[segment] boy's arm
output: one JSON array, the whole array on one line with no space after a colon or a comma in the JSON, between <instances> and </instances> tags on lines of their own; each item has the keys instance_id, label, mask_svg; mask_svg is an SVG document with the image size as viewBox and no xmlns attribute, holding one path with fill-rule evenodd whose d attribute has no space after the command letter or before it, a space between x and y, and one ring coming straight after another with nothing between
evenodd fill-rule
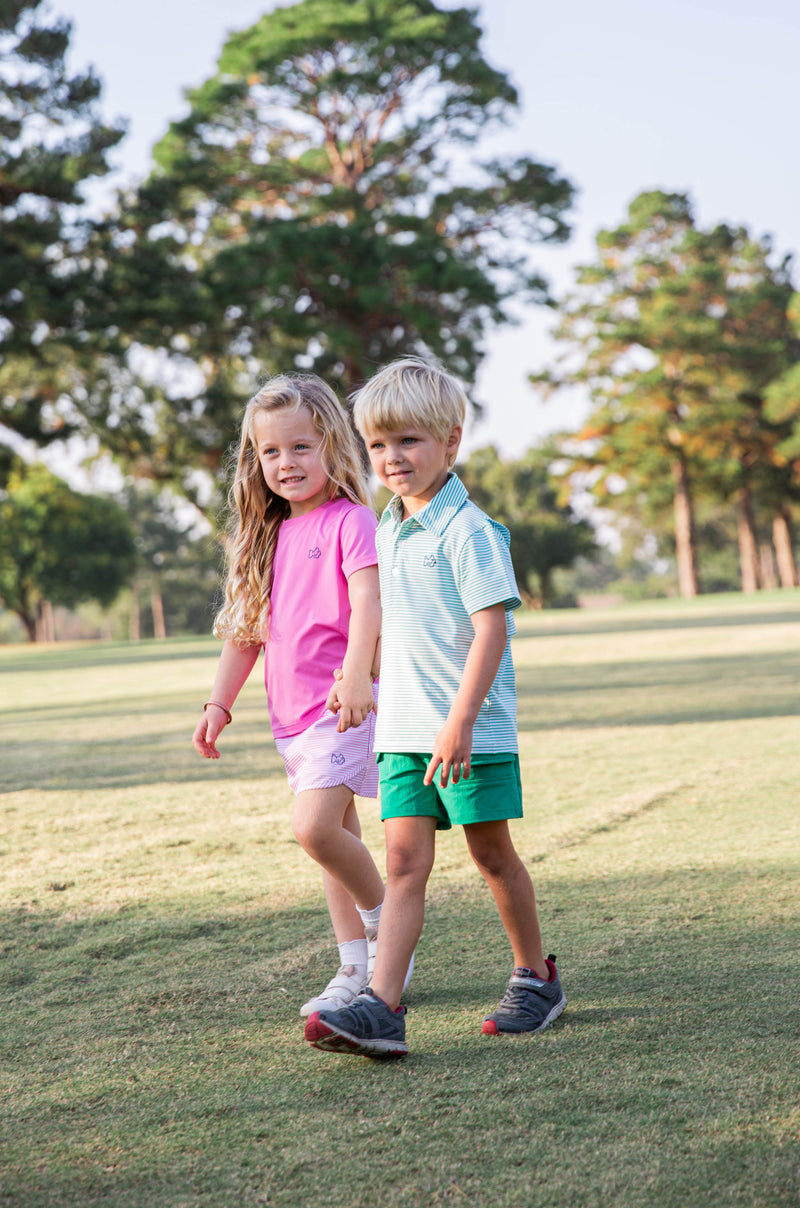
<instances>
[{"instance_id":1,"label":"boy's arm","mask_svg":"<svg viewBox=\"0 0 800 1208\"><path fill-rule=\"evenodd\" d=\"M337 730L342 733L351 726L359 726L374 707L372 670L376 659L382 620L378 568L375 564L353 572L348 579L348 593L351 609L347 648L341 670L329 694L325 707L338 714Z\"/></svg>"},{"instance_id":2,"label":"boy's arm","mask_svg":"<svg viewBox=\"0 0 800 1208\"><path fill-rule=\"evenodd\" d=\"M209 701L214 701L215 705L209 704L198 722L192 739L195 749L206 758L221 758L216 745L216 740L227 723L227 716L256 662L262 645L239 647L229 640L224 644Z\"/></svg>"},{"instance_id":3,"label":"boy's arm","mask_svg":"<svg viewBox=\"0 0 800 1208\"><path fill-rule=\"evenodd\" d=\"M459 687L450 709L445 723L437 737L424 779L425 784L431 784L437 769L441 766L440 783L445 788L450 777L455 784L463 776L468 779L471 768L472 733L475 720L497 674L508 638L505 604L499 603L473 613L471 618L475 634L468 653Z\"/></svg>"}]
</instances>

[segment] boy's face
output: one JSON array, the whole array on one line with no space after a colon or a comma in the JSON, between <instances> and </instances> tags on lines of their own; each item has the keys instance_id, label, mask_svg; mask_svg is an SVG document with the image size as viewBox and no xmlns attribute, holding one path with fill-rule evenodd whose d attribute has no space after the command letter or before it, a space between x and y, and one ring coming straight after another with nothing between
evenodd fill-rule
<instances>
[{"instance_id":1,"label":"boy's face","mask_svg":"<svg viewBox=\"0 0 800 1208\"><path fill-rule=\"evenodd\" d=\"M405 515L412 515L424 507L444 485L461 440L462 429L456 425L444 441L425 428L411 427L395 432L379 429L368 432L366 443L372 466L382 484L403 500Z\"/></svg>"}]
</instances>

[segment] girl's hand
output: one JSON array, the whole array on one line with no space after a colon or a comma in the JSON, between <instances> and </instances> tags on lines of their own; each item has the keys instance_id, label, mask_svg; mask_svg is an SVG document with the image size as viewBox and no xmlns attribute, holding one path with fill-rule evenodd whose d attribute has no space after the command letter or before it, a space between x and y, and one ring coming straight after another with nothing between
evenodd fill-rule
<instances>
[{"instance_id":1,"label":"girl's hand","mask_svg":"<svg viewBox=\"0 0 800 1208\"><path fill-rule=\"evenodd\" d=\"M193 745L198 752L206 758L219 759L221 755L216 746L216 740L227 723L226 715L217 706L210 706L208 711L204 712L197 724L192 739Z\"/></svg>"},{"instance_id":2,"label":"girl's hand","mask_svg":"<svg viewBox=\"0 0 800 1208\"><path fill-rule=\"evenodd\" d=\"M337 731L341 733L352 726L356 727L362 724L372 711L378 711L374 697L371 676L359 677L358 681L346 681L342 669L337 667L334 672L335 683L331 689L326 704L326 709L338 714Z\"/></svg>"}]
</instances>

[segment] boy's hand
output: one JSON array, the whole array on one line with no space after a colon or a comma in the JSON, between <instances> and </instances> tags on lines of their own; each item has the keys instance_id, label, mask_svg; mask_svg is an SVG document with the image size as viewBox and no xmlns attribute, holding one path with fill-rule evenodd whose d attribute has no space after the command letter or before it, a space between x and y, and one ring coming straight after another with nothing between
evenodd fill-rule
<instances>
[{"instance_id":1,"label":"boy's hand","mask_svg":"<svg viewBox=\"0 0 800 1208\"><path fill-rule=\"evenodd\" d=\"M468 779L471 771L472 724L448 718L435 742L432 756L427 767L424 779L424 785L431 785L438 768L441 768L439 784L446 788L450 779L453 784L458 784L461 778Z\"/></svg>"},{"instance_id":2,"label":"boy's hand","mask_svg":"<svg viewBox=\"0 0 800 1208\"><path fill-rule=\"evenodd\" d=\"M334 671L335 682L329 693L325 708L338 714L337 732L342 733L351 727L356 727L363 723L371 712L377 710L373 692L372 681L369 676L361 677L356 681L346 681L342 669L338 668Z\"/></svg>"}]
</instances>

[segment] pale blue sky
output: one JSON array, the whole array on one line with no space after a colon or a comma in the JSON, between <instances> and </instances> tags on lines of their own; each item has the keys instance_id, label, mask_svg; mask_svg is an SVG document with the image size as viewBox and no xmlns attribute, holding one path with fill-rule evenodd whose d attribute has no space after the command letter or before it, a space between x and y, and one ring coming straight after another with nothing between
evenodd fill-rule
<instances>
[{"instance_id":1,"label":"pale blue sky","mask_svg":"<svg viewBox=\"0 0 800 1208\"><path fill-rule=\"evenodd\" d=\"M522 109L516 125L493 140L491 149L532 154L556 165L580 189L571 243L539 253L538 261L559 292L570 286L573 265L591 257L595 231L622 221L629 201L645 188L690 192L701 224L725 221L744 224L755 234L772 234L777 253L800 252L800 166L798 162L797 82L800 59L800 4L795 0L573 0L556 4L527 0L476 0L486 34L485 53L493 65L506 71L521 93ZM260 0L140 0L134 5L111 0L51 0L52 10L74 20L72 67L94 66L104 81L105 114L129 118L130 134L116 154L121 179L136 179L148 170L150 149L172 119L184 113L183 89L197 85L211 73L227 31L246 27L277 5ZM494 333L478 386L487 417L467 435L468 448L492 440L507 454L518 453L548 431L578 424L586 407L580 395L541 404L524 381L528 372L542 369L553 357L550 313L530 310L519 327Z\"/></svg>"}]
</instances>

